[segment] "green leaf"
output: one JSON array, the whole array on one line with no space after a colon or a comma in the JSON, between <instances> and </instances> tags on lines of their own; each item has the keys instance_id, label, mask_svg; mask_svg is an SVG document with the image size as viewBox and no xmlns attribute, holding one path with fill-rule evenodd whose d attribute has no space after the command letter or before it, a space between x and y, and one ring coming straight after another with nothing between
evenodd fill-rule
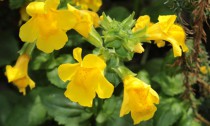
<instances>
[{"instance_id":1,"label":"green leaf","mask_svg":"<svg viewBox=\"0 0 210 126\"><path fill-rule=\"evenodd\" d=\"M21 7L25 2L25 0L9 0L9 5L11 9L17 9Z\"/></svg>"},{"instance_id":2,"label":"green leaf","mask_svg":"<svg viewBox=\"0 0 210 126\"><path fill-rule=\"evenodd\" d=\"M100 110L96 118L97 126L133 126L133 122L130 115L129 114L122 117L119 117L120 110L122 101L122 98L120 97L116 97L112 96L111 98L105 100L104 104L103 104L102 108L98 109Z\"/></svg>"},{"instance_id":3,"label":"green leaf","mask_svg":"<svg viewBox=\"0 0 210 126\"><path fill-rule=\"evenodd\" d=\"M117 6L116 7L112 7L107 13L107 15L108 15L113 18L119 21L121 21L130 15L130 13L125 7ZM121 13L118 13L119 12Z\"/></svg>"},{"instance_id":4,"label":"green leaf","mask_svg":"<svg viewBox=\"0 0 210 126\"><path fill-rule=\"evenodd\" d=\"M12 106L14 106L12 111L11 111L9 116L8 117L6 122L6 126L24 126L22 125L31 126L36 126L43 123L45 120L46 114L46 110L42 104L39 95L39 91L35 89L27 96L22 96L18 103Z\"/></svg>"},{"instance_id":5,"label":"green leaf","mask_svg":"<svg viewBox=\"0 0 210 126\"><path fill-rule=\"evenodd\" d=\"M144 68L148 71L148 73L151 75L149 76L154 76L155 75L161 71L161 67L163 62L163 59L159 58L154 58L150 60L145 64Z\"/></svg>"},{"instance_id":6,"label":"green leaf","mask_svg":"<svg viewBox=\"0 0 210 126\"><path fill-rule=\"evenodd\" d=\"M169 98L165 99L161 99L160 101L161 101L157 108L157 110L153 119L154 119L154 126L170 126L174 124L174 123L178 121L178 119L182 116L183 110L183 106L182 102L181 102L174 98Z\"/></svg>"},{"instance_id":7,"label":"green leaf","mask_svg":"<svg viewBox=\"0 0 210 126\"><path fill-rule=\"evenodd\" d=\"M71 63L75 61L71 54L63 54L61 55L57 58L56 59L57 64L60 65L66 63Z\"/></svg>"},{"instance_id":8,"label":"green leaf","mask_svg":"<svg viewBox=\"0 0 210 126\"><path fill-rule=\"evenodd\" d=\"M50 58L50 55L36 50L33 55L32 62L31 60L31 65L33 70L45 69L45 63L46 65Z\"/></svg>"},{"instance_id":9,"label":"green leaf","mask_svg":"<svg viewBox=\"0 0 210 126\"><path fill-rule=\"evenodd\" d=\"M64 90L59 89L55 87L50 87L43 88L41 92L41 98L44 105L47 110L48 114L52 117L60 124L67 126L79 126L79 124L86 123L88 124L88 122L86 122L92 115L92 113L88 110L87 109L82 107L76 103L72 102L64 96Z\"/></svg>"},{"instance_id":10,"label":"green leaf","mask_svg":"<svg viewBox=\"0 0 210 126\"><path fill-rule=\"evenodd\" d=\"M68 82L64 82L59 78L58 74L58 70L56 67L55 69L48 71L47 74L48 79L51 83L60 88L66 88Z\"/></svg>"},{"instance_id":11,"label":"green leaf","mask_svg":"<svg viewBox=\"0 0 210 126\"><path fill-rule=\"evenodd\" d=\"M1 102L0 107L0 125L3 126L5 125L6 118L7 118L11 110L12 106L13 105L9 104L9 102L7 98L1 95L0 96L0 104Z\"/></svg>"},{"instance_id":12,"label":"green leaf","mask_svg":"<svg viewBox=\"0 0 210 126\"><path fill-rule=\"evenodd\" d=\"M118 75L114 72L108 71L110 72L106 72L105 76L110 83L114 84L115 88L121 81L121 80Z\"/></svg>"},{"instance_id":13,"label":"green leaf","mask_svg":"<svg viewBox=\"0 0 210 126\"><path fill-rule=\"evenodd\" d=\"M71 54L63 54L58 56L60 57L55 57L53 53L49 54L44 53L36 50L31 62L31 66L33 70L48 69L52 69L58 66L63 63L69 63L74 61L74 60Z\"/></svg>"},{"instance_id":14,"label":"green leaf","mask_svg":"<svg viewBox=\"0 0 210 126\"><path fill-rule=\"evenodd\" d=\"M192 108L190 108L185 112L184 113L181 118L179 122L176 124L179 126L201 126L201 122L200 124L199 122L195 120L195 116L193 112Z\"/></svg>"},{"instance_id":15,"label":"green leaf","mask_svg":"<svg viewBox=\"0 0 210 126\"><path fill-rule=\"evenodd\" d=\"M149 119L151 120L144 121L139 124L139 126L154 126L153 123L154 123L153 119Z\"/></svg>"},{"instance_id":16,"label":"green leaf","mask_svg":"<svg viewBox=\"0 0 210 126\"><path fill-rule=\"evenodd\" d=\"M162 65L161 70L166 72L166 73L171 75L176 74L177 74L177 72L181 71L181 66L176 65L176 67L174 64L176 60L176 58L174 56L172 49L167 53L167 54L163 60L163 61Z\"/></svg>"},{"instance_id":17,"label":"green leaf","mask_svg":"<svg viewBox=\"0 0 210 126\"><path fill-rule=\"evenodd\" d=\"M119 114L121 103L121 101L119 97L115 97L113 96L110 98L105 100L105 101L100 112L99 113L96 118L97 123L101 124L102 123L106 122L107 120L111 120L117 118L115 117L119 118Z\"/></svg>"},{"instance_id":18,"label":"green leaf","mask_svg":"<svg viewBox=\"0 0 210 126\"><path fill-rule=\"evenodd\" d=\"M19 97L16 92L15 94L13 91L14 90L10 90L6 88L4 89L6 90L1 90L0 93L0 125L2 126L6 126L6 121L7 119L10 115L10 113L14 107L14 103L15 104L19 101ZM0 82L2 86L2 84L5 82Z\"/></svg>"},{"instance_id":19,"label":"green leaf","mask_svg":"<svg viewBox=\"0 0 210 126\"><path fill-rule=\"evenodd\" d=\"M119 48L120 47L122 42L119 40L115 40L113 41L109 41L105 43L106 48L107 47L114 48Z\"/></svg>"},{"instance_id":20,"label":"green leaf","mask_svg":"<svg viewBox=\"0 0 210 126\"><path fill-rule=\"evenodd\" d=\"M162 72L158 74L151 79L156 82L160 85L160 86L163 92L167 95L172 96L182 93L185 89L184 84L183 86L184 76L182 74L178 74L173 76L170 76L163 72Z\"/></svg>"},{"instance_id":21,"label":"green leaf","mask_svg":"<svg viewBox=\"0 0 210 126\"><path fill-rule=\"evenodd\" d=\"M46 117L45 119L46 115L46 110L42 104L39 95L37 98L36 96L33 106L31 106L29 114L29 120L28 118L29 125L34 125L34 126L38 124L40 124L45 121Z\"/></svg>"},{"instance_id":22,"label":"green leaf","mask_svg":"<svg viewBox=\"0 0 210 126\"><path fill-rule=\"evenodd\" d=\"M133 58L133 54L135 53L129 52L122 46L121 47L115 50L116 54L121 58L125 60L129 60L128 61L132 59Z\"/></svg>"},{"instance_id":23,"label":"green leaf","mask_svg":"<svg viewBox=\"0 0 210 126\"><path fill-rule=\"evenodd\" d=\"M14 37L13 35L12 37L13 34L7 31L3 32L0 32L0 45L1 43L0 50L0 66L5 66L3 65L9 64L16 59L17 59L18 53L17 54L18 50L18 42Z\"/></svg>"},{"instance_id":24,"label":"green leaf","mask_svg":"<svg viewBox=\"0 0 210 126\"><path fill-rule=\"evenodd\" d=\"M137 77L138 78L145 82L145 83L150 84L151 84L149 73L145 70L140 70L142 71L138 72Z\"/></svg>"}]
</instances>

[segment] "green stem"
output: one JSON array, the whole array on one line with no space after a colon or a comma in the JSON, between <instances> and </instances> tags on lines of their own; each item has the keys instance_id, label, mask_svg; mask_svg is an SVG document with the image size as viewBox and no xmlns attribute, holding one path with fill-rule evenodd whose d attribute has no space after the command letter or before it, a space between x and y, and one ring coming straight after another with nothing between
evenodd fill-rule
<instances>
[{"instance_id":1,"label":"green stem","mask_svg":"<svg viewBox=\"0 0 210 126\"><path fill-rule=\"evenodd\" d=\"M30 56L31 58L31 55L34 49L35 45L35 43L25 43L19 52L20 55L26 54Z\"/></svg>"},{"instance_id":2,"label":"green stem","mask_svg":"<svg viewBox=\"0 0 210 126\"><path fill-rule=\"evenodd\" d=\"M131 70L126 67L122 65L116 68L112 68L119 76L122 80L127 76L130 75L135 76L136 74L131 71Z\"/></svg>"},{"instance_id":3,"label":"green stem","mask_svg":"<svg viewBox=\"0 0 210 126\"><path fill-rule=\"evenodd\" d=\"M149 55L150 47L150 46L149 44L146 48L144 53L143 54L142 60L141 60L140 64L143 65L145 64Z\"/></svg>"}]
</instances>

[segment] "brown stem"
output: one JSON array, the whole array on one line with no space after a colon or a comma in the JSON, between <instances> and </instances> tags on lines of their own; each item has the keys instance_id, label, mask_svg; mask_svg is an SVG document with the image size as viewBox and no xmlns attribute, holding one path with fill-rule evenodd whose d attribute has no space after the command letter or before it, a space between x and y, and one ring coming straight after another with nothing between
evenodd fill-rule
<instances>
[{"instance_id":1,"label":"brown stem","mask_svg":"<svg viewBox=\"0 0 210 126\"><path fill-rule=\"evenodd\" d=\"M195 114L197 119L204 123L208 126L210 126L210 122L203 117L203 116L196 112Z\"/></svg>"}]
</instances>

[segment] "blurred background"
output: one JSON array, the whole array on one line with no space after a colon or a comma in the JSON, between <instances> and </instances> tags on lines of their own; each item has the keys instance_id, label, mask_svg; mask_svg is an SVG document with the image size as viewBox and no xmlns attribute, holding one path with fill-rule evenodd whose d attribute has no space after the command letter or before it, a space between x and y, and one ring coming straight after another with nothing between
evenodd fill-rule
<instances>
[{"instance_id":1,"label":"blurred background","mask_svg":"<svg viewBox=\"0 0 210 126\"><path fill-rule=\"evenodd\" d=\"M22 122L27 121L24 111L25 106L27 110L28 105L23 103L25 103L25 99L12 84L8 84L7 79L4 74L6 65L10 64L14 64L18 56L18 52L23 45L18 35L20 26L25 22L21 20L20 9L26 1L33 1L31 0L0 0L0 125L4 126L3 121L8 120L15 123L8 123L8 125L15 126L16 119L21 120L16 124L19 126ZM195 8L190 0L103 0L103 4L98 12L100 16L104 12L112 18L121 21L127 17L133 12L135 12L135 19L143 15L149 15L152 22L157 22L158 16L161 15L177 14L177 22L185 27L186 33L188 33L187 40L192 44L192 42L194 35L191 31L194 27L194 16L192 12ZM196 116L192 114L192 110L187 111L183 110L179 110L179 107L188 106L187 103L182 102L181 94L168 97L164 93L161 86L151 84L155 90L163 96L168 98L169 100L165 100L162 107L158 113L153 120L139 124L139 126L195 126L208 125L197 118ZM149 71L158 71L161 63L166 62L168 63L175 62L174 58L171 61L171 47L168 43L164 48L159 48L154 44L149 44L145 43L143 46L145 49L145 53L141 54L135 54L133 60L125 64L130 68L130 69L137 73L141 70L147 71L139 73L138 76L152 76L153 72ZM195 98L199 102L197 106L198 111L206 121L210 121L210 102L209 93L204 98L201 88L196 84L191 87L193 87ZM208 21L203 23L203 27L206 33L206 42L202 40L202 47L209 56L210 50L210 31L208 25L210 12L208 11L206 15ZM50 117L44 119L40 119L38 125L43 126L59 126L59 123ZM128 116L123 118L125 122L121 120L116 121L115 126L125 126L132 125L130 117ZM96 122L95 118L91 116L89 125L107 126L112 124L110 122L101 124ZM43 78L46 74L39 72L34 72L34 78ZM116 96L121 93L122 86L117 86L115 93ZM89 48L89 51L93 49L93 46L86 44L80 45ZM170 101L170 98L178 100L177 102L177 106ZM152 83L156 83L159 80L151 79L147 80ZM7 119L8 115L15 117ZM195 123L191 123L189 122L196 119ZM21 107L17 105L20 100ZM174 110L170 112L170 106ZM169 107L164 109L165 105ZM167 119L169 122L164 123ZM11 110L15 107L16 110ZM208 78L208 85L209 83L209 76ZM178 104L179 101L182 105ZM163 62L162 59L166 59Z\"/></svg>"}]
</instances>

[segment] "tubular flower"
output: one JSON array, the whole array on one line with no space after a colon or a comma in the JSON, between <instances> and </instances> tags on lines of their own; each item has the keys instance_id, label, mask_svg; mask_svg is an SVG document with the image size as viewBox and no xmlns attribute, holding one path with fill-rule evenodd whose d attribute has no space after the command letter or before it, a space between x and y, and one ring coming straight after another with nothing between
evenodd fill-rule
<instances>
[{"instance_id":1,"label":"tubular flower","mask_svg":"<svg viewBox=\"0 0 210 126\"><path fill-rule=\"evenodd\" d=\"M111 97L112 94L114 89L113 85L106 80L103 73L106 66L105 62L99 57L93 54L89 54L85 56L83 60L82 59L81 55L82 49L80 48L76 48L73 50L73 54L74 58L78 61L78 63L72 64L63 64L59 66L58 70L58 74L60 78L64 81L65 81L69 80L70 82L67 87L67 89L64 94L68 98L74 102L78 102L80 105L90 107L92 106L92 102L97 92L99 98L103 98L102 99Z\"/></svg>"},{"instance_id":2,"label":"tubular flower","mask_svg":"<svg viewBox=\"0 0 210 126\"><path fill-rule=\"evenodd\" d=\"M73 0L73 2L76 6L80 6L82 8L80 9L85 9L86 10L90 9L96 12L98 11L102 4L102 0Z\"/></svg>"},{"instance_id":3,"label":"tubular flower","mask_svg":"<svg viewBox=\"0 0 210 126\"><path fill-rule=\"evenodd\" d=\"M153 103L158 104L159 102L159 97L157 93L148 85L142 81L130 75L129 75L123 78L124 85L124 94L123 101L120 112L120 117L121 117L130 112L131 112L131 116L134 121L134 124L136 124L142 121L152 118L157 108L156 107Z\"/></svg>"},{"instance_id":4,"label":"tubular flower","mask_svg":"<svg viewBox=\"0 0 210 126\"><path fill-rule=\"evenodd\" d=\"M99 15L98 17L97 13L85 10L79 10L69 4L66 6L68 6L68 10L74 14L77 19L77 23L76 24L73 28L74 29L80 34L86 38L88 38L89 34L91 31L92 26L97 27L99 26Z\"/></svg>"},{"instance_id":5,"label":"tubular flower","mask_svg":"<svg viewBox=\"0 0 210 126\"><path fill-rule=\"evenodd\" d=\"M147 36L148 34L147 40L154 40L158 47L162 47L165 46L165 42L163 40L170 42L172 44L173 48L174 55L175 57L183 55L181 49L182 47L183 52L187 52L188 51L188 47L185 44L185 33L182 27L178 25L174 24L176 17L175 15L159 16L158 18L159 22L154 24L150 23L150 17L146 15L145 16L141 16L139 17L135 26L133 30L134 32L145 27L147 27ZM181 46L181 48L179 47Z\"/></svg>"},{"instance_id":6,"label":"tubular flower","mask_svg":"<svg viewBox=\"0 0 210 126\"><path fill-rule=\"evenodd\" d=\"M53 50L57 50L63 47L67 41L68 39L67 34L66 36L66 31L74 27L74 26L76 22L76 17L72 13L67 10L57 10L57 6L58 6L60 1L58 0L47 0L44 2L32 2L27 6L26 10L27 12L32 18L25 23L25 24L21 26L19 35L22 41L27 42L35 42L36 40L36 44L38 48L46 53L49 53L53 51Z\"/></svg>"},{"instance_id":7,"label":"tubular flower","mask_svg":"<svg viewBox=\"0 0 210 126\"><path fill-rule=\"evenodd\" d=\"M26 93L26 89L25 89L28 85L31 89L35 87L35 84L33 80L31 80L31 79L28 75L27 70L28 72L28 64L30 59L28 55L24 54L20 56L18 57L20 58L18 58L16 63L14 67L13 67L9 65L6 66L6 71L5 73L8 79L8 82L12 82L14 85L18 87L19 91L19 92L23 93L24 96Z\"/></svg>"}]
</instances>

